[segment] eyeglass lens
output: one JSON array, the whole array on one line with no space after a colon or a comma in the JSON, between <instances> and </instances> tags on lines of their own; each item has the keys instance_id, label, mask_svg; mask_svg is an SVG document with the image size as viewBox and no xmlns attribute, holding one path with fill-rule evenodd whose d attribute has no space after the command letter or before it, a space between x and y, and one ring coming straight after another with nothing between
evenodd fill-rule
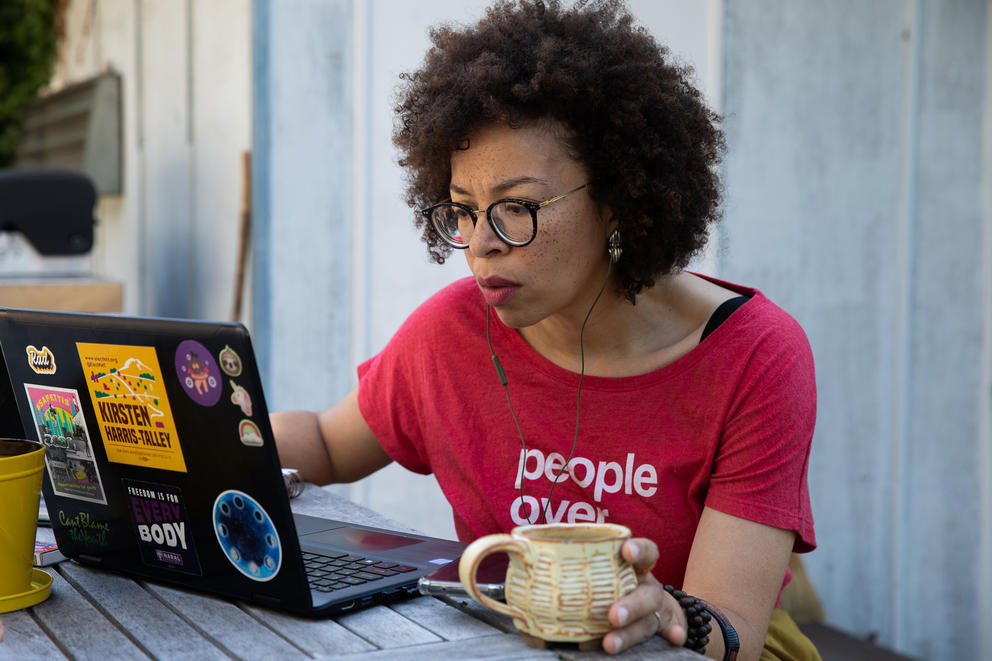
<instances>
[{"instance_id":1,"label":"eyeglass lens","mask_svg":"<svg viewBox=\"0 0 992 661\"><path fill-rule=\"evenodd\" d=\"M521 244L529 242L534 233L534 224L531 210L519 203L507 200L496 203L488 211L495 232L508 242ZM466 208L452 204L441 204L434 208L432 215L432 221L437 229L456 243L466 245L470 242L476 226L473 216Z\"/></svg>"}]
</instances>

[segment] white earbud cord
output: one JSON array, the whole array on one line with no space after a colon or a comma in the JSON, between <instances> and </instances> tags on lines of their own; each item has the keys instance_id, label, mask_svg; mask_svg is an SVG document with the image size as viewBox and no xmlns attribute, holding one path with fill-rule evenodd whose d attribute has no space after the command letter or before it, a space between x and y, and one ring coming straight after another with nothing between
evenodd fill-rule
<instances>
[{"instance_id":1,"label":"white earbud cord","mask_svg":"<svg viewBox=\"0 0 992 661\"><path fill-rule=\"evenodd\" d=\"M606 276L602 285L587 313L580 329L579 347L580 351L580 374L576 404L576 422L572 446L569 456L556 474L543 510L544 522L548 523L548 510L554 490L561 477L566 471L576 451L579 429L582 386L584 378L585 361L584 356L584 331L587 323L596 305L607 287L612 270L612 261L608 261L608 266ZM526 464L527 458L527 445L518 418L513 408L508 386L507 378L494 349L490 329L490 318L491 306L487 305L486 314L486 336L493 363L505 391L510 412L520 438L523 451L522 461ZM519 488L521 508L525 505L523 487L523 469L521 475ZM537 513L537 520L540 520L540 508ZM526 520L532 523L529 515Z\"/></svg>"}]
</instances>

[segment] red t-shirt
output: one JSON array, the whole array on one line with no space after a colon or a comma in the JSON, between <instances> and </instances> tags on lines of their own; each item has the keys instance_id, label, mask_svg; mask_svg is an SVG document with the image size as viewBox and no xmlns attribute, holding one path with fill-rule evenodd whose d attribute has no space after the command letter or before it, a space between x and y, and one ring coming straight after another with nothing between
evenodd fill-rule
<instances>
[{"instance_id":1,"label":"red t-shirt","mask_svg":"<svg viewBox=\"0 0 992 661\"><path fill-rule=\"evenodd\" d=\"M756 290L718 283L752 297L695 348L671 364L642 375L618 378L583 377L578 440L570 467L551 492L554 477L570 453L575 435L579 375L554 365L531 348L518 333L491 315L492 342L508 379L510 397L526 442L526 454L491 357L485 334L486 306L472 278L466 278L446 287L416 309L379 355L359 366L359 405L363 416L388 454L397 462L415 472L434 475L452 507L457 534L463 542L533 521L547 507L547 521L621 523L658 544L661 558L653 573L663 582L681 585L693 536L704 505L732 515L796 532L795 551L810 551L816 546L807 483L807 466L815 418L815 382L811 350L800 325Z\"/></svg>"}]
</instances>

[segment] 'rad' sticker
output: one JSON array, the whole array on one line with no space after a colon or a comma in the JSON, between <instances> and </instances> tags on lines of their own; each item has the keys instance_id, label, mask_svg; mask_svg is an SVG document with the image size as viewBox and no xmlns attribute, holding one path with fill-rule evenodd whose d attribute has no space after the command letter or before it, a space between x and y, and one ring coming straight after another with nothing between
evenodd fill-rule
<instances>
[{"instance_id":1,"label":"'rad' sticker","mask_svg":"<svg viewBox=\"0 0 992 661\"><path fill-rule=\"evenodd\" d=\"M264 442L258 427L253 421L245 419L239 423L239 434L241 442L246 446L257 447L262 446Z\"/></svg>"},{"instance_id":2,"label":"'rad' sticker","mask_svg":"<svg viewBox=\"0 0 992 661\"><path fill-rule=\"evenodd\" d=\"M225 346L223 350L219 353L219 360L221 368L226 374L232 377L240 376L242 369L242 363L240 358L236 352L228 346Z\"/></svg>"},{"instance_id":3,"label":"'rad' sticker","mask_svg":"<svg viewBox=\"0 0 992 661\"><path fill-rule=\"evenodd\" d=\"M232 380L231 383L233 391L230 398L232 403L238 406L246 416L252 416L252 403L250 395L247 391Z\"/></svg>"},{"instance_id":4,"label":"'rad' sticker","mask_svg":"<svg viewBox=\"0 0 992 661\"><path fill-rule=\"evenodd\" d=\"M108 458L111 462L183 472L186 468L177 431L154 347L141 346L76 343L77 349Z\"/></svg>"},{"instance_id":5,"label":"'rad' sticker","mask_svg":"<svg viewBox=\"0 0 992 661\"><path fill-rule=\"evenodd\" d=\"M39 440L45 445L45 461L54 494L64 497L105 504L106 500L99 470L94 455L90 437L81 408L79 395L76 390L28 384L24 384Z\"/></svg>"},{"instance_id":6,"label":"'rad' sticker","mask_svg":"<svg viewBox=\"0 0 992 661\"><path fill-rule=\"evenodd\" d=\"M55 358L52 352L47 346L43 346L40 350L30 344L26 349L29 365L35 373L43 375L50 375L56 373L56 367Z\"/></svg>"},{"instance_id":7,"label":"'rad' sticker","mask_svg":"<svg viewBox=\"0 0 992 661\"><path fill-rule=\"evenodd\" d=\"M126 479L122 480L143 563L149 566L163 568L198 575L202 574L195 547L181 489L174 486Z\"/></svg>"},{"instance_id":8,"label":"'rad' sticker","mask_svg":"<svg viewBox=\"0 0 992 661\"><path fill-rule=\"evenodd\" d=\"M278 573L281 566L281 547L279 537L270 517L258 502L244 492L228 489L217 496L213 509L213 521L216 537L225 555L235 568L250 579L262 582L272 580Z\"/></svg>"},{"instance_id":9,"label":"'rad' sticker","mask_svg":"<svg viewBox=\"0 0 992 661\"><path fill-rule=\"evenodd\" d=\"M177 349L175 356L175 367L181 384L187 395L197 403L204 406L213 406L219 401L222 388L218 367L205 347L201 344L193 340L184 340Z\"/></svg>"}]
</instances>

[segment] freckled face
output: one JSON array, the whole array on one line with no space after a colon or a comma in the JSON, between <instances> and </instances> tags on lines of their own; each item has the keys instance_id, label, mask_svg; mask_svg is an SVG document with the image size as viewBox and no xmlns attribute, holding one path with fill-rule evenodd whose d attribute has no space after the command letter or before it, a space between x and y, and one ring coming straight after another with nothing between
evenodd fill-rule
<instances>
[{"instance_id":1,"label":"freckled face","mask_svg":"<svg viewBox=\"0 0 992 661\"><path fill-rule=\"evenodd\" d=\"M605 277L607 261L606 241L613 224L608 222L609 214L591 199L587 189L582 189L537 211L537 235L528 246L512 247L501 241L488 224L484 211L480 214L465 257L485 297L504 323L515 328L531 326L557 314L581 321ZM590 182L585 166L570 156L559 138L547 123L535 123L516 129L500 124L486 126L470 136L468 149L454 152L451 158L451 200L478 209L485 209L495 201L509 197L542 202Z\"/></svg>"}]
</instances>

